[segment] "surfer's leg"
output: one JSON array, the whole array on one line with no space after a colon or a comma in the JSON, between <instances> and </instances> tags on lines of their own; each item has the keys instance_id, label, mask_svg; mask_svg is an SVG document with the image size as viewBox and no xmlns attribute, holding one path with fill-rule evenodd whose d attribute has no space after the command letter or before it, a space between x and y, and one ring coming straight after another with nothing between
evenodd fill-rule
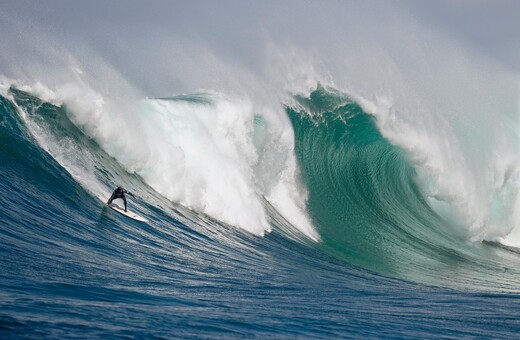
<instances>
[{"instance_id":1,"label":"surfer's leg","mask_svg":"<svg viewBox=\"0 0 520 340\"><path fill-rule=\"evenodd\" d=\"M113 193L106 204L109 205L110 205L115 198L115 193Z\"/></svg>"},{"instance_id":2,"label":"surfer's leg","mask_svg":"<svg viewBox=\"0 0 520 340\"><path fill-rule=\"evenodd\" d=\"M127 211L127 201L125 197L123 196L122 198L124 202L124 209L126 213Z\"/></svg>"}]
</instances>

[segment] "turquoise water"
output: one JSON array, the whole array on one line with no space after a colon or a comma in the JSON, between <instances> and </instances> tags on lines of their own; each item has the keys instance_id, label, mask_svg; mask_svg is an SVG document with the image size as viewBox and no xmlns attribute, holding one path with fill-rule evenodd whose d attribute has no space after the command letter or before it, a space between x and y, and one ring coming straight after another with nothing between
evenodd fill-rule
<instances>
[{"instance_id":1,"label":"turquoise water","mask_svg":"<svg viewBox=\"0 0 520 340\"><path fill-rule=\"evenodd\" d=\"M202 212L173 202L157 192L140 174L127 170L76 123L72 122L74 108L53 104L14 88L1 98L0 142L0 334L7 338L119 337L216 338L272 337L277 338L382 337L408 338L425 337L485 337L514 338L520 330L518 322L518 252L491 243L469 243L429 206L417 179L417 170L404 151L384 138L377 127L376 119L347 95L320 85L307 96L296 96L292 104L286 104L286 113L292 125L299 180L308 193L307 213L321 240L315 241L301 233L265 198L264 205L272 231L261 237ZM145 224L127 219L103 207L103 201L96 193L97 186L113 187L120 184L144 198L130 201L130 208L151 221ZM198 95L173 98L187 107L211 105L214 98ZM256 115L250 123L257 128L255 145L269 146L260 130L269 124Z\"/></svg>"},{"instance_id":2,"label":"turquoise water","mask_svg":"<svg viewBox=\"0 0 520 340\"><path fill-rule=\"evenodd\" d=\"M351 263L386 274L421 282L462 288L497 289L501 288L516 290L517 259L508 252L484 244L470 243L456 233L455 226L451 225L430 207L419 185L416 170L403 150L390 144L379 132L374 117L364 112L362 108L346 95L319 86L308 98L298 98L299 109L287 108L295 130L296 152L301 166L303 179L309 189L309 209L323 239L320 248Z\"/></svg>"}]
</instances>

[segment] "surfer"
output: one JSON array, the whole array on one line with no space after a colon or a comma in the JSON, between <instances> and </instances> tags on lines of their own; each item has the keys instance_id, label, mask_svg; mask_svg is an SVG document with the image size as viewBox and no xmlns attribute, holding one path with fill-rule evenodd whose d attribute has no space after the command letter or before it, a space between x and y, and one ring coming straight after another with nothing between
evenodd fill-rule
<instances>
[{"instance_id":1,"label":"surfer","mask_svg":"<svg viewBox=\"0 0 520 340\"><path fill-rule=\"evenodd\" d=\"M134 198L137 199L137 198L135 195L121 187L122 186L118 186L114 191L107 203L107 205L110 205L114 199L121 198L124 202L124 211L127 212L127 203L126 199L125 194L128 194Z\"/></svg>"}]
</instances>

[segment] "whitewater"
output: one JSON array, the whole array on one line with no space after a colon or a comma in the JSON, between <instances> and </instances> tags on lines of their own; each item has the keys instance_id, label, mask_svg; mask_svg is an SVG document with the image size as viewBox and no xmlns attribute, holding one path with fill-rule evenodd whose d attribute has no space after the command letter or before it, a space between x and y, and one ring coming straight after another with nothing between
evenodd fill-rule
<instances>
[{"instance_id":1,"label":"whitewater","mask_svg":"<svg viewBox=\"0 0 520 340\"><path fill-rule=\"evenodd\" d=\"M152 8L136 1L124 9L113 3L70 4L59 0L45 5L22 2L0 4L0 113L0 334L9 338L120 337L242 338L255 336L280 338L477 336L513 338L520 330L517 323L520 283L520 163L518 66L516 58L520 43L507 33L515 4L419 4L414 2L306 3L259 4L225 1L220 4L157 2ZM149 224L129 220L103 207L116 186L122 186L142 199L129 199L129 208L149 220ZM479 31L479 18L493 7L495 30Z\"/></svg>"}]
</instances>

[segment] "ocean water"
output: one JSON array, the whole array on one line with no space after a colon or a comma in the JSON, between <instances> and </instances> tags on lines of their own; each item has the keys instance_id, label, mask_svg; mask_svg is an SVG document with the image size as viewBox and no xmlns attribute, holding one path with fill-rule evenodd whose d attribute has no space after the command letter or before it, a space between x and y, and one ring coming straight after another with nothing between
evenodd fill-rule
<instances>
[{"instance_id":1,"label":"ocean water","mask_svg":"<svg viewBox=\"0 0 520 340\"><path fill-rule=\"evenodd\" d=\"M520 331L520 240L518 192L520 188L518 97L514 77L461 41L435 33L414 21L402 21L416 6L390 5L384 21L394 29L358 28L358 23L382 23L370 5L329 4L313 15L313 24L305 20L307 10L292 2L280 5L279 14L289 10L303 20L288 27L285 17L272 16L274 4L245 6L230 1L209 14L207 5L157 4L178 11L192 9L203 17L230 16L229 6L244 14L248 22L271 22L273 27L247 28L243 37L231 34L242 20L233 16L223 40L212 40L214 27L179 19L176 32L166 39L154 25L155 20L171 28L164 17L146 22L146 13L159 13L132 2L128 14L143 13L129 34L137 56L124 55L126 36L118 15L99 18L100 27L110 28L111 48L104 46L105 35L74 17L70 4L54 1L46 15L56 19L56 27L35 20L34 27L24 24L39 10L14 4L0 6L0 28L10 28L0 41L8 50L0 59L0 336L4 338L360 338L517 338ZM127 197L130 209L149 220L148 224L128 219L103 205L119 184L140 198ZM175 63L150 63L144 72L136 59L163 60L180 45ZM292 49L277 44L271 31L278 27ZM407 42L398 53L388 44L388 35ZM309 51L300 46L300 33L309 41L319 37ZM99 3L85 9L85 19L100 11ZM141 33L154 34L154 39L142 39ZM454 75L452 64L464 75ZM104 9L109 15L116 5Z\"/></svg>"}]
</instances>

